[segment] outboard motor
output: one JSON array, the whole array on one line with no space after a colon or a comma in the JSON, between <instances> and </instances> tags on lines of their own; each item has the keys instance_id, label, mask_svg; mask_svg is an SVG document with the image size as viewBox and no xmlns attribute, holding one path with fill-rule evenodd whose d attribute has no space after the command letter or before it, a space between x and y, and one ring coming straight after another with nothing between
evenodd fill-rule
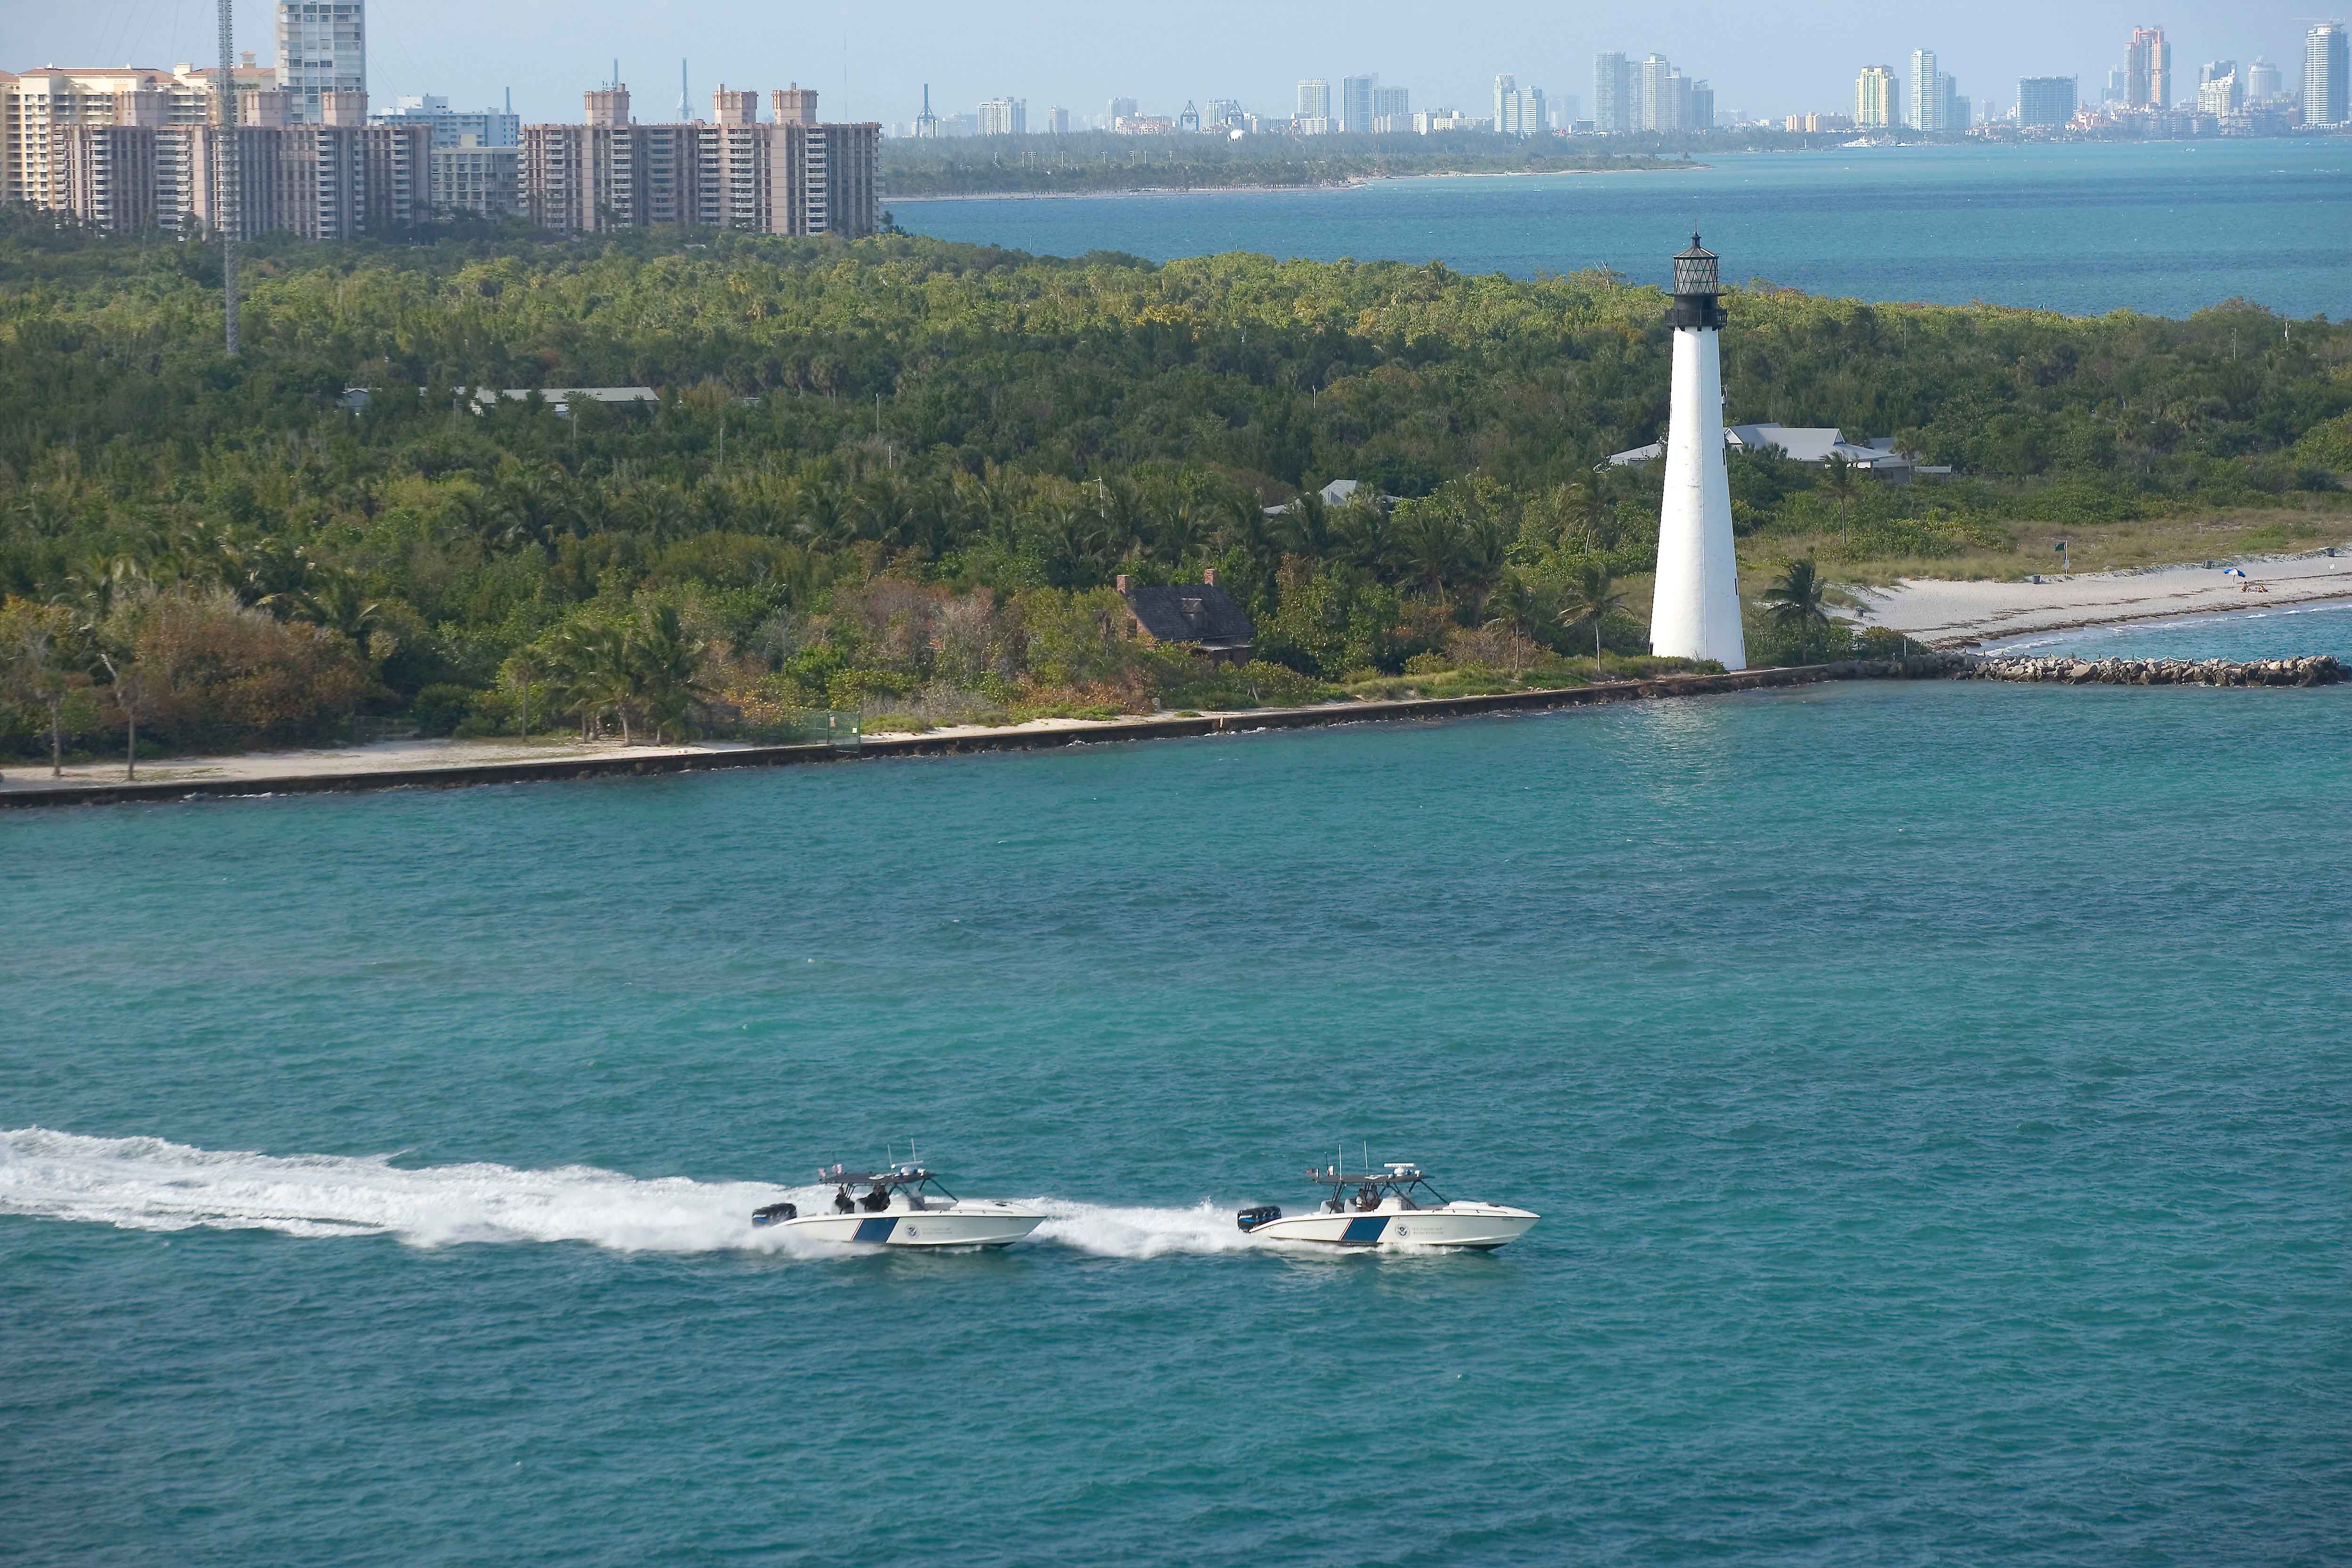
<instances>
[{"instance_id":1,"label":"outboard motor","mask_svg":"<svg viewBox=\"0 0 2352 1568\"><path fill-rule=\"evenodd\" d=\"M752 1223L757 1226L764 1226L798 1218L796 1207L793 1203L785 1202L764 1206L755 1211L752 1216Z\"/></svg>"},{"instance_id":2,"label":"outboard motor","mask_svg":"<svg viewBox=\"0 0 2352 1568\"><path fill-rule=\"evenodd\" d=\"M1268 1223L1282 1217L1282 1210L1276 1205L1261 1205L1240 1210L1237 1215L1237 1227L1244 1233L1252 1232Z\"/></svg>"}]
</instances>

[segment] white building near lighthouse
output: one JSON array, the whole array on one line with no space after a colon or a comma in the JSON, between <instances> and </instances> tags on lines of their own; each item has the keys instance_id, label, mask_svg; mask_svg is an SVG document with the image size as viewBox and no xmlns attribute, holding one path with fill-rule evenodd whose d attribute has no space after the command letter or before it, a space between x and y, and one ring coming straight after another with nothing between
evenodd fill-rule
<instances>
[{"instance_id":1,"label":"white building near lighthouse","mask_svg":"<svg viewBox=\"0 0 2352 1568\"><path fill-rule=\"evenodd\" d=\"M1719 300L1718 259L1694 237L1691 248L1674 257L1673 371L1670 421L1651 632L1652 651L1655 656L1715 660L1730 671L1746 668L1723 427L1719 333L1725 319Z\"/></svg>"}]
</instances>

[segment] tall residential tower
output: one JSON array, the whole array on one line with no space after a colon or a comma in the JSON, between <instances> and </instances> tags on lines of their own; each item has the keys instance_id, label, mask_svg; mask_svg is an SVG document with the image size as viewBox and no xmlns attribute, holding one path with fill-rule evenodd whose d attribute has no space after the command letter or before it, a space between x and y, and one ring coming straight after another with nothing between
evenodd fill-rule
<instances>
[{"instance_id":1,"label":"tall residential tower","mask_svg":"<svg viewBox=\"0 0 2352 1568\"><path fill-rule=\"evenodd\" d=\"M2303 84L2305 125L2313 127L2339 127L2352 121L2352 58L2347 58L2347 33L2342 21L2325 21L2312 27L2307 34Z\"/></svg>"},{"instance_id":2,"label":"tall residential tower","mask_svg":"<svg viewBox=\"0 0 2352 1568\"><path fill-rule=\"evenodd\" d=\"M367 91L364 0L278 0L277 10L278 80L279 89L289 94L288 119L291 124L323 124L329 122L323 96L331 92L363 94Z\"/></svg>"}]
</instances>

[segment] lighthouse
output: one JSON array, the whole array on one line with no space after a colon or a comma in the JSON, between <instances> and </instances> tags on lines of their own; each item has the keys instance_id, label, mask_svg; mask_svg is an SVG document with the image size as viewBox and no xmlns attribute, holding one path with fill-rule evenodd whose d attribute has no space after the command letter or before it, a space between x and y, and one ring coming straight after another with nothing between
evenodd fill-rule
<instances>
[{"instance_id":1,"label":"lighthouse","mask_svg":"<svg viewBox=\"0 0 2352 1568\"><path fill-rule=\"evenodd\" d=\"M1728 670L1746 668L1723 431L1719 334L1725 317L1719 300L1718 257L1701 247L1695 232L1690 248L1673 257L1673 360L1670 422L1651 630L1652 651L1656 656L1717 660Z\"/></svg>"}]
</instances>

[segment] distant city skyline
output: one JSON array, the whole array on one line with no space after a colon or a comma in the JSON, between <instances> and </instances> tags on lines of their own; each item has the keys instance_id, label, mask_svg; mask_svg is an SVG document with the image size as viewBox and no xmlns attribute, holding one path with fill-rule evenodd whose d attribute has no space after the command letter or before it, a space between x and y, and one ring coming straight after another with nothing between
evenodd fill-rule
<instances>
[{"instance_id":1,"label":"distant city skyline","mask_svg":"<svg viewBox=\"0 0 2352 1568\"><path fill-rule=\"evenodd\" d=\"M1186 103L1234 98L1254 113L1287 115L1300 79L1371 77L1412 89L1414 107L1488 114L1496 74L1591 110L1596 55L1661 56L1713 84L1718 116L1851 110L1857 70L1927 49L1979 104L2009 102L2021 77L2079 76L2092 101L2137 26L2162 26L2172 45L2178 92L2195 93L2194 61L2231 58L2298 62L2316 7L2274 0L2168 5L2101 1L2062 6L1990 0L1966 14L1902 0L1860 14L1820 5L1722 9L1685 0L1563 18L1551 5L1504 0L1433 27L1425 8L1383 0L1270 8L1205 0L1179 13L1127 15L1108 27L1100 5L1039 0L1013 17L933 3L883 13L839 2L780 8L732 0L656 11L617 0L568 0L562 34L550 36L542 7L473 0L369 0L368 77L375 98L433 92L463 108L502 102L509 89L525 121L574 118L582 91L611 76L614 58L646 104L665 101L685 58L697 100L732 77L801 80L823 89L845 116L910 124L929 82L935 110L972 113L990 100L1025 99L1039 130L1052 106L1098 120L1111 96L1137 99L1143 114L1175 117ZM11 68L201 62L216 53L210 0L164 0L152 6L57 7L11 19ZM275 60L275 7L265 0L239 0L236 47Z\"/></svg>"}]
</instances>

